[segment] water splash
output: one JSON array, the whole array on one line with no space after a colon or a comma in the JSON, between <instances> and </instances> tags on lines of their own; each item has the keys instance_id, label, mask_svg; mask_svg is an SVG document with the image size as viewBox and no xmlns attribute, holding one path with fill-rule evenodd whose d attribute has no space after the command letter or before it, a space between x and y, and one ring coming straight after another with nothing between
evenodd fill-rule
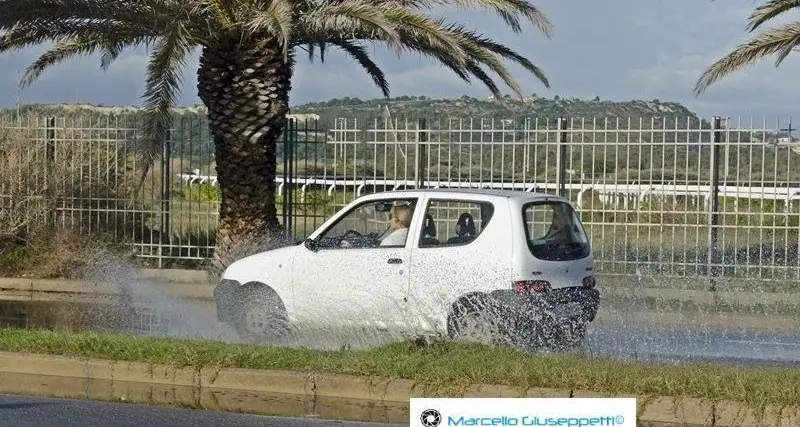
<instances>
[{"instance_id":1,"label":"water splash","mask_svg":"<svg viewBox=\"0 0 800 427\"><path fill-rule=\"evenodd\" d=\"M800 359L800 334L789 327L782 335L777 328L766 328L761 333L735 319L741 318L735 313L730 315L731 325L713 325L703 320L721 314L717 306L686 306L682 303L669 307L659 306L648 300L645 290L656 288L670 289L679 294L697 290L697 284L684 279L669 279L642 268L621 287L601 289L607 298L616 298L615 304L601 303L599 318L589 326L587 340L578 351L588 357L609 357L623 359L670 361L676 363L693 363L712 360L741 363L797 363ZM168 293L159 280L142 278L134 264L111 254L100 251L90 254L92 261L84 273L89 280L113 284L122 294L112 302L117 320L109 323L126 325L119 332L184 338L218 340L231 343L242 342L234 328L218 321L215 309L176 297ZM393 342L415 338L413 334L403 333L389 325L370 327L334 326L339 319L336 312L318 307L313 323L297 324L291 337L280 342L264 342L263 345L326 350L351 349L365 349ZM378 318L383 314L373 308L376 303L384 308L401 303L392 295L360 294L356 292L348 296L350 312L366 312L366 317ZM430 307L418 307L406 314L422 316ZM528 351L553 352L553 349L527 348ZM155 319L152 325L142 325L142 319ZM94 325L107 329L110 325Z\"/></svg>"},{"instance_id":2,"label":"water splash","mask_svg":"<svg viewBox=\"0 0 800 427\"><path fill-rule=\"evenodd\" d=\"M169 294L157 279L147 279L138 274L138 268L113 254L98 250L90 254L91 261L82 273L87 279L101 283L108 283L119 290L119 298L113 298L110 303L113 307L114 317L109 325L92 325L100 329L108 329L110 325L123 325L112 329L120 332L194 339L217 340L228 342L239 342L238 336L232 328L218 321L214 312L203 308L199 305L182 299Z\"/></svg>"}]
</instances>

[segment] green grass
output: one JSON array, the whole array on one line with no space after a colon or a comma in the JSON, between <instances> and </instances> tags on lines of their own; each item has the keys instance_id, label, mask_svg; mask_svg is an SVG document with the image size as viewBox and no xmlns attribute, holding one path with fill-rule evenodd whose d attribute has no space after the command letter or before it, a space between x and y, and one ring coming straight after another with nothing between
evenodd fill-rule
<instances>
[{"instance_id":1,"label":"green grass","mask_svg":"<svg viewBox=\"0 0 800 427\"><path fill-rule=\"evenodd\" d=\"M605 395L634 394L645 397L650 396L698 397L716 400L736 400L757 411L771 405L782 407L797 405L800 400L800 369L701 365L680 366L667 364L616 361L568 355L534 355L511 350L448 342L423 349L407 342L400 342L369 350L351 351L321 351L304 349L276 348L216 342L92 333L65 333L39 330L3 329L0 333L0 350L50 354L81 358L96 358L164 364L180 367L196 367L213 366L258 369L279 369L415 380L420 385L428 386L431 394L453 396L472 384L494 384L511 386L521 390L540 387L600 392Z\"/></svg>"}]
</instances>

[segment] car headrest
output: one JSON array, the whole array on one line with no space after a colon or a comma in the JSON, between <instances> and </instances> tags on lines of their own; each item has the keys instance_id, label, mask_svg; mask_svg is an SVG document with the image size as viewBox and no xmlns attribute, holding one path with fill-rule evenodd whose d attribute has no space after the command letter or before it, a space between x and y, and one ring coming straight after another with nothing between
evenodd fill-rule
<instances>
[{"instance_id":1,"label":"car headrest","mask_svg":"<svg viewBox=\"0 0 800 427\"><path fill-rule=\"evenodd\" d=\"M476 228L474 220L470 213L462 213L459 217L457 221L456 228L456 234L461 237L466 236L471 236L476 234Z\"/></svg>"},{"instance_id":2,"label":"car headrest","mask_svg":"<svg viewBox=\"0 0 800 427\"><path fill-rule=\"evenodd\" d=\"M430 214L426 214L424 220L424 229L423 233L424 237L436 237L436 226L432 216Z\"/></svg>"}]
</instances>

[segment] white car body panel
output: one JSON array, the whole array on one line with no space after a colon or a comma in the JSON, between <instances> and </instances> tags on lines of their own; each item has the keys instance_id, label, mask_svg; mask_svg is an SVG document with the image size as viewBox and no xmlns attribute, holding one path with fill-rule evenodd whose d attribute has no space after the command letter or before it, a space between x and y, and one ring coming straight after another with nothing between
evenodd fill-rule
<instances>
[{"instance_id":1,"label":"white car body panel","mask_svg":"<svg viewBox=\"0 0 800 427\"><path fill-rule=\"evenodd\" d=\"M413 323L408 326L422 333L440 333L445 331L447 315L454 301L466 294L476 292L488 293L499 288L511 289L512 284L510 280L512 268L512 245L505 241L505 237L512 233L511 223L504 219L507 214L507 205L503 199L476 195L433 194L424 201L426 206L430 200L473 201L493 201L497 204L490 224L492 232L480 233L475 240L463 245L435 247L417 247L417 241L413 242L415 246L411 256L409 298L409 318Z\"/></svg>"},{"instance_id":2,"label":"white car body panel","mask_svg":"<svg viewBox=\"0 0 800 427\"><path fill-rule=\"evenodd\" d=\"M403 321L405 312L405 299L408 287L408 275L405 270L409 264L409 248L393 248L321 249L315 253L302 246L296 254L293 278L294 294L296 298L294 317L305 325L313 327L323 327L335 324L350 326L372 326L383 327L396 326ZM389 257L402 260L402 264L388 264Z\"/></svg>"},{"instance_id":3,"label":"white car body panel","mask_svg":"<svg viewBox=\"0 0 800 427\"><path fill-rule=\"evenodd\" d=\"M241 286L252 282L269 285L280 297L289 313L294 313L294 299L292 282L293 260L298 249L307 250L301 245L284 247L258 253L238 260L230 264L223 273L222 279L237 280Z\"/></svg>"},{"instance_id":4,"label":"white car body panel","mask_svg":"<svg viewBox=\"0 0 800 427\"><path fill-rule=\"evenodd\" d=\"M273 288L285 304L289 320L299 324L323 327L338 325L402 328L410 333L441 333L446 331L447 318L453 304L458 298L471 293L489 294L495 291L510 291L515 280L548 280L553 288L580 287L582 279L593 273L593 252L581 259L566 261L543 261L533 257L527 242L521 211L523 204L533 200L569 201L552 195L500 190L469 190L424 189L378 193L362 196L338 211L308 236L315 240L359 203L393 197L416 197L417 202L405 247L378 248L321 248L313 250L303 244L267 251L238 260L225 271L223 278L238 281L240 285L250 282L263 283ZM442 247L419 247L425 212L429 201L438 199L492 202L494 210L487 229L469 243ZM400 263L390 263L389 258L400 259Z\"/></svg>"}]
</instances>

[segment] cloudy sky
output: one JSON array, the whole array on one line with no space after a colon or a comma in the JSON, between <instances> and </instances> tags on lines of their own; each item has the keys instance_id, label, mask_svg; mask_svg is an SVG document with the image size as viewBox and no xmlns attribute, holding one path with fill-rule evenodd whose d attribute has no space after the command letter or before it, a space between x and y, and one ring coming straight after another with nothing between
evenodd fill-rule
<instances>
[{"instance_id":1,"label":"cloudy sky","mask_svg":"<svg viewBox=\"0 0 800 427\"><path fill-rule=\"evenodd\" d=\"M520 35L515 35L497 18L490 20L476 12L448 13L448 19L461 21L516 49L544 68L552 84L549 90L514 67L527 92L549 97L555 96L622 100L655 98L683 103L702 116L723 115L745 118L771 116L799 116L800 85L794 83L800 69L800 55L788 59L777 69L770 58L750 69L738 72L712 87L697 99L691 93L693 84L705 68L748 36L744 31L747 16L761 0L541 0L535 2L553 21L555 35L549 40L532 26ZM99 68L99 57L76 59L53 68L20 95L23 102L80 102L110 105L138 105L143 88L146 53L139 51L122 56L105 74ZM366 74L342 55L330 53L324 64L308 62L304 52L299 52L291 103L295 104L346 96L368 99L382 96ZM423 95L435 97L488 96L488 91L476 83L471 85L461 81L447 70L414 56L397 57L377 50L375 58L388 74L393 95ZM41 52L41 48L5 54L0 64L0 101L4 107L16 103L18 74ZM180 103L185 106L198 103L195 84L197 57L195 52L184 75L184 87ZM798 17L791 15L780 22Z\"/></svg>"}]
</instances>

